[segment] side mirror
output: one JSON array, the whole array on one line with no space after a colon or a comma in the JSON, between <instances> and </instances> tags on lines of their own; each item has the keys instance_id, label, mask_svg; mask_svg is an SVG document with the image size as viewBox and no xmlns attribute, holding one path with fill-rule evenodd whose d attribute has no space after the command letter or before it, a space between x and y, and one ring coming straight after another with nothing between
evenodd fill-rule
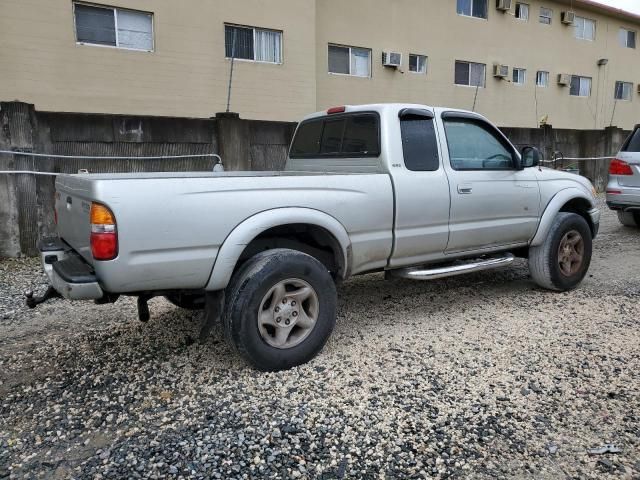
<instances>
[{"instance_id":1,"label":"side mirror","mask_svg":"<svg viewBox=\"0 0 640 480\"><path fill-rule=\"evenodd\" d=\"M522 169L532 167L538 166L540 162L541 156L540 151L536 147L528 146L521 149L521 159L520 166Z\"/></svg>"}]
</instances>

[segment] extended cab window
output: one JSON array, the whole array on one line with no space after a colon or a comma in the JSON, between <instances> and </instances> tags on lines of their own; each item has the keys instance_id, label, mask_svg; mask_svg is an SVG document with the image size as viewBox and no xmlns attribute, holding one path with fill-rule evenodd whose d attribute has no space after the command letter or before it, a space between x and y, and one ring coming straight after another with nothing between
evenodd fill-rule
<instances>
[{"instance_id":1,"label":"extended cab window","mask_svg":"<svg viewBox=\"0 0 640 480\"><path fill-rule=\"evenodd\" d=\"M451 165L455 170L505 170L514 168L514 159L513 150L503 138L492 127L481 120L453 117L445 119L444 123L448 146Z\"/></svg>"},{"instance_id":2,"label":"extended cab window","mask_svg":"<svg viewBox=\"0 0 640 480\"><path fill-rule=\"evenodd\" d=\"M297 129L290 151L290 158L329 157L378 157L380 152L379 131L379 120L377 114L371 113L333 115L305 121Z\"/></svg>"},{"instance_id":3,"label":"extended cab window","mask_svg":"<svg viewBox=\"0 0 640 480\"><path fill-rule=\"evenodd\" d=\"M439 160L437 144L433 118L426 116L411 114L401 116L400 123L404 159L406 168L413 171L434 171L439 169Z\"/></svg>"}]
</instances>

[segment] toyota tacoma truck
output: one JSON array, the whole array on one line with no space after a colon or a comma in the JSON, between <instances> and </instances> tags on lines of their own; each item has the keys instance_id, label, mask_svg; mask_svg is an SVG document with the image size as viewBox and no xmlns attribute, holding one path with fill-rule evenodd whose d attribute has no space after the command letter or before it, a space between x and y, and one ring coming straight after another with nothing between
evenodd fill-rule
<instances>
[{"instance_id":1,"label":"toyota tacoma truck","mask_svg":"<svg viewBox=\"0 0 640 480\"><path fill-rule=\"evenodd\" d=\"M148 299L161 295L180 308L204 309L202 339L219 319L230 343L258 370L281 370L307 362L322 349L336 323L336 288L350 276L383 271L389 277L426 280L506 266L517 257L527 257L533 282L546 289L564 291L576 287L587 273L600 217L591 183L581 176L539 167L540 153L533 147L524 147L520 153L500 131L480 114L453 109L399 103L336 107L305 117L297 127L283 172L215 172L94 174L58 175L55 204L58 236L40 241L42 263L52 285L44 296L27 298L31 307L55 294L70 299L110 303L122 295L137 297L140 320L149 319Z\"/></svg>"}]
</instances>

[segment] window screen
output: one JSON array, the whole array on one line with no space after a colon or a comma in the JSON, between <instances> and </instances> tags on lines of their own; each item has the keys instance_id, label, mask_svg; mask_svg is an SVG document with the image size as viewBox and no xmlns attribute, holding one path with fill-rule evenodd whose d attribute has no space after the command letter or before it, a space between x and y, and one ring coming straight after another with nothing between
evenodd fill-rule
<instances>
[{"instance_id":1,"label":"window screen","mask_svg":"<svg viewBox=\"0 0 640 480\"><path fill-rule=\"evenodd\" d=\"M470 67L469 63L463 62L455 62L455 84L460 85L469 85L469 75Z\"/></svg>"},{"instance_id":2,"label":"window screen","mask_svg":"<svg viewBox=\"0 0 640 480\"><path fill-rule=\"evenodd\" d=\"M329 45L328 50L328 69L329 73L350 74L350 50L348 47L344 47Z\"/></svg>"},{"instance_id":3,"label":"window screen","mask_svg":"<svg viewBox=\"0 0 640 480\"><path fill-rule=\"evenodd\" d=\"M225 25L225 56L228 58L236 58L254 60L254 36L252 28L241 27Z\"/></svg>"},{"instance_id":4,"label":"window screen","mask_svg":"<svg viewBox=\"0 0 640 480\"><path fill-rule=\"evenodd\" d=\"M433 119L420 116L409 116L401 118L401 132L404 160L406 168L413 171L434 171L439 169L439 160L436 136L435 132Z\"/></svg>"},{"instance_id":5,"label":"window screen","mask_svg":"<svg viewBox=\"0 0 640 480\"><path fill-rule=\"evenodd\" d=\"M81 42L104 45L116 46L116 37L114 11L110 8L102 8L78 4L74 5L77 42Z\"/></svg>"},{"instance_id":6,"label":"window screen","mask_svg":"<svg viewBox=\"0 0 640 480\"><path fill-rule=\"evenodd\" d=\"M297 130L290 151L290 158L321 157L361 157L378 156L380 152L379 141L379 120L377 115L372 113L362 113L330 116L310 120L302 123Z\"/></svg>"},{"instance_id":7,"label":"window screen","mask_svg":"<svg viewBox=\"0 0 640 480\"><path fill-rule=\"evenodd\" d=\"M622 151L629 152L640 152L640 128L636 128L635 130L627 140L622 148Z\"/></svg>"}]
</instances>

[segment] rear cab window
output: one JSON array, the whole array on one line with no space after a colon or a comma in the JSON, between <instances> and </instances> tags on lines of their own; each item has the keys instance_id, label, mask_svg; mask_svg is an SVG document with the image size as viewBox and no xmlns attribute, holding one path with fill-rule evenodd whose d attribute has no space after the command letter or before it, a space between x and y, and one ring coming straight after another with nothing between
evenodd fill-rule
<instances>
[{"instance_id":1,"label":"rear cab window","mask_svg":"<svg viewBox=\"0 0 640 480\"><path fill-rule=\"evenodd\" d=\"M380 123L378 114L374 112L354 112L356 113L336 114L310 119L300 123L291 146L289 157L293 159L300 158L324 158L328 157L337 158L376 157L380 156Z\"/></svg>"},{"instance_id":2,"label":"rear cab window","mask_svg":"<svg viewBox=\"0 0 640 480\"><path fill-rule=\"evenodd\" d=\"M635 153L640 152L640 126L636 126L634 131L625 142L622 147L620 151L626 152L630 152Z\"/></svg>"}]
</instances>

